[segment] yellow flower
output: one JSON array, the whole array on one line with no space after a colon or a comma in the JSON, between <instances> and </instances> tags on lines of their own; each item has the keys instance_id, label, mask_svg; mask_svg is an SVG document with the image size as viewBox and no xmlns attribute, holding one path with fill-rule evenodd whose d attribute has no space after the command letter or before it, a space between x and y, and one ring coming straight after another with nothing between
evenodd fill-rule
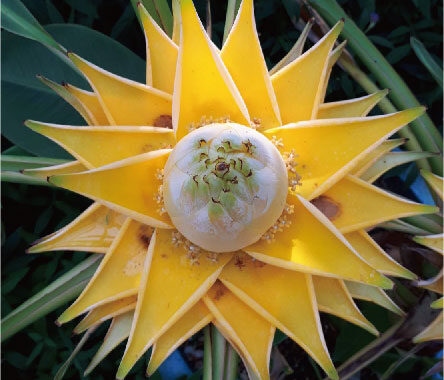
<instances>
[{"instance_id":1,"label":"yellow flower","mask_svg":"<svg viewBox=\"0 0 444 380\"><path fill-rule=\"evenodd\" d=\"M27 126L57 142L77 159L69 164L26 172L45 177L53 184L87 196L96 202L68 226L40 240L29 252L67 249L106 253L98 270L77 300L58 318L61 324L89 311L74 331L80 332L104 320L114 318L103 345L87 370L91 371L110 350L129 336L117 377L122 380L147 349L154 347L147 373L152 374L177 345L209 323L214 323L241 356L252 377L268 379L269 354L276 327L296 342L333 378L338 378L325 344L318 311L334 314L377 334L371 323L360 312L351 298L367 299L402 314L381 289L391 289L392 283L385 275L416 277L385 254L365 231L384 221L410 215L435 212L434 207L417 204L390 194L358 178L376 159L401 143L387 138L423 113L422 107L382 116L365 117L386 92L346 101L324 103L326 85L332 68L344 45L332 50L344 23L340 21L325 37L301 56L268 73L255 27L253 0L244 0L228 38L221 51L211 42L199 20L191 0L183 0L176 14L172 40L159 28L142 6L138 5L146 36L147 58L146 85L114 75L71 53L67 54L89 82L93 92L45 81L75 106L87 121L89 127L64 126L28 121Z\"/></svg>"}]
</instances>

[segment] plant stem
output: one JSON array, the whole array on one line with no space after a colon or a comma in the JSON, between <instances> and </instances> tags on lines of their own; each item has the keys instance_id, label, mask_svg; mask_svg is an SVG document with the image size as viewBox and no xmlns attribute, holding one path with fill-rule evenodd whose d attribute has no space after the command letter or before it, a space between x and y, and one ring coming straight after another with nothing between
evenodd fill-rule
<instances>
[{"instance_id":1,"label":"plant stem","mask_svg":"<svg viewBox=\"0 0 444 380\"><path fill-rule=\"evenodd\" d=\"M345 18L345 25L342 34L348 41L350 47L376 78L381 85L391 90L390 96L396 106L400 109L404 109L419 106L420 104L403 80L374 45L348 16L335 0L308 0L308 3L331 25L335 23L341 18ZM438 152L442 153L442 137L430 118L427 114L423 115L411 123L412 131L423 150L431 152ZM432 169L435 174L442 176L443 170L442 157L431 157L428 160Z\"/></svg>"},{"instance_id":2,"label":"plant stem","mask_svg":"<svg viewBox=\"0 0 444 380\"><path fill-rule=\"evenodd\" d=\"M228 344L227 355L227 357L225 365L225 380L236 380L237 376L238 369L239 357L237 353L230 344Z\"/></svg>"},{"instance_id":3,"label":"plant stem","mask_svg":"<svg viewBox=\"0 0 444 380\"><path fill-rule=\"evenodd\" d=\"M212 345L211 338L210 327L208 324L204 329L204 347L203 370L203 380L212 380Z\"/></svg>"},{"instance_id":4,"label":"plant stem","mask_svg":"<svg viewBox=\"0 0 444 380\"><path fill-rule=\"evenodd\" d=\"M220 333L214 325L212 325L212 348L213 380L219 380L223 379L225 366L226 341L222 334Z\"/></svg>"}]
</instances>

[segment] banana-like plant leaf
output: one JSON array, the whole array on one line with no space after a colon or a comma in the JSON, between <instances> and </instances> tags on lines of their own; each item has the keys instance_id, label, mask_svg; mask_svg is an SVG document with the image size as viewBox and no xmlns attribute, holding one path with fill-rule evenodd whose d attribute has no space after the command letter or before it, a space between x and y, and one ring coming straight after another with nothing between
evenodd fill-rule
<instances>
[{"instance_id":1,"label":"banana-like plant leaf","mask_svg":"<svg viewBox=\"0 0 444 380\"><path fill-rule=\"evenodd\" d=\"M6 155L4 154L0 156L1 162L1 171L13 171L17 172L26 169L36 168L40 167L56 165L62 164L68 162L67 160L57 159L42 157L25 156L11 155Z\"/></svg>"},{"instance_id":2,"label":"banana-like plant leaf","mask_svg":"<svg viewBox=\"0 0 444 380\"><path fill-rule=\"evenodd\" d=\"M3 319L0 325L2 342L13 335L28 325L78 296L92 276L100 263L102 255L95 254L74 267L52 283L18 307Z\"/></svg>"},{"instance_id":3,"label":"banana-like plant leaf","mask_svg":"<svg viewBox=\"0 0 444 380\"><path fill-rule=\"evenodd\" d=\"M1 171L0 176L1 182L8 182L22 184L32 185L49 186L53 186L53 185L43 179L26 175L19 172L13 171Z\"/></svg>"},{"instance_id":4,"label":"banana-like plant leaf","mask_svg":"<svg viewBox=\"0 0 444 380\"><path fill-rule=\"evenodd\" d=\"M34 40L63 53L65 52L64 48L56 42L52 36L46 31L34 17L20 0L3 0L1 9L2 23L2 28L20 36Z\"/></svg>"}]
</instances>

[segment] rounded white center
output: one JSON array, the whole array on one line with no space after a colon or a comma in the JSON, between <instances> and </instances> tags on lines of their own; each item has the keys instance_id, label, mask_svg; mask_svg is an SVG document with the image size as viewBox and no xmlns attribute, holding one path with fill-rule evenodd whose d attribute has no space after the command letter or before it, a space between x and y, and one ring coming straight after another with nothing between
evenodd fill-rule
<instances>
[{"instance_id":1,"label":"rounded white center","mask_svg":"<svg viewBox=\"0 0 444 380\"><path fill-rule=\"evenodd\" d=\"M251 128L233 123L214 123L195 130L180 140L171 153L164 169L164 182L163 187L165 208L178 231L193 243L208 251L215 252L227 252L239 250L257 241L279 218L285 206L288 189L288 180L286 167L278 150L265 136Z\"/></svg>"}]
</instances>

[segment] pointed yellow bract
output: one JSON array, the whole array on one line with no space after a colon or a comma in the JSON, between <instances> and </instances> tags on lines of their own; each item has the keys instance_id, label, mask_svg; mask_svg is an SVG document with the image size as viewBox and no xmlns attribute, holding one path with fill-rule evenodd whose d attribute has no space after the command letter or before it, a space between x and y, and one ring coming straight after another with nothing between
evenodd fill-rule
<instances>
[{"instance_id":1,"label":"pointed yellow bract","mask_svg":"<svg viewBox=\"0 0 444 380\"><path fill-rule=\"evenodd\" d=\"M75 96L69 91L68 91L66 87L50 80L41 75L37 75L37 77L41 82L49 87L67 102L81 115L88 125L97 125L97 121L94 116L88 108Z\"/></svg>"},{"instance_id":2,"label":"pointed yellow bract","mask_svg":"<svg viewBox=\"0 0 444 380\"><path fill-rule=\"evenodd\" d=\"M419 334L415 337L414 336L413 342L417 344L418 343L434 340L442 340L443 338L443 312L441 312L433 322Z\"/></svg>"},{"instance_id":3,"label":"pointed yellow bract","mask_svg":"<svg viewBox=\"0 0 444 380\"><path fill-rule=\"evenodd\" d=\"M444 187L444 180L443 178L428 171L423 169L422 171L421 169L421 174L433 190L438 194L441 199L443 199L443 194L444 190L443 185Z\"/></svg>"},{"instance_id":4,"label":"pointed yellow bract","mask_svg":"<svg viewBox=\"0 0 444 380\"><path fill-rule=\"evenodd\" d=\"M355 176L359 177L374 163L381 157L385 154L399 146L405 143L407 139L402 138L400 139L390 139L385 141L376 147L366 154L360 159L357 162L354 167L349 173Z\"/></svg>"},{"instance_id":5,"label":"pointed yellow bract","mask_svg":"<svg viewBox=\"0 0 444 380\"><path fill-rule=\"evenodd\" d=\"M438 299L433 302L432 302L430 306L433 308L438 309L442 309L444 305L444 297L442 297Z\"/></svg>"},{"instance_id":6,"label":"pointed yellow bract","mask_svg":"<svg viewBox=\"0 0 444 380\"><path fill-rule=\"evenodd\" d=\"M127 218L121 229L106 254L95 274L78 298L58 319L58 323L64 323L76 317L82 313L95 307L118 299L137 294L139 288L142 271L149 244L153 230L149 227Z\"/></svg>"},{"instance_id":7,"label":"pointed yellow bract","mask_svg":"<svg viewBox=\"0 0 444 380\"><path fill-rule=\"evenodd\" d=\"M344 50L347 43L347 41L344 41L341 43L335 48L331 51L328 57L327 64L326 73L323 80L321 93L320 97L320 101L321 103L325 101L325 98L328 86L328 83L334 66L341 56Z\"/></svg>"},{"instance_id":8,"label":"pointed yellow bract","mask_svg":"<svg viewBox=\"0 0 444 380\"><path fill-rule=\"evenodd\" d=\"M413 240L418 243L427 247L441 254L442 255L444 255L444 234L435 234L437 235L420 236L414 237Z\"/></svg>"},{"instance_id":9,"label":"pointed yellow bract","mask_svg":"<svg viewBox=\"0 0 444 380\"><path fill-rule=\"evenodd\" d=\"M353 118L318 120L296 123L273 129L263 132L270 138L274 137L281 138L284 145L281 151L289 151L293 148L298 156L296 169L301 178L302 185L297 188L297 193L309 199L320 195L351 170L358 160L377 146L403 126L416 118L424 112L424 107L420 107L388 115L360 118Z\"/></svg>"},{"instance_id":10,"label":"pointed yellow bract","mask_svg":"<svg viewBox=\"0 0 444 380\"><path fill-rule=\"evenodd\" d=\"M157 150L127 159L96 169L84 173L63 175L50 177L49 181L56 185L79 193L99 202L120 213L130 216L134 219L154 227L171 228L169 216L156 210L160 208L156 200L156 196L162 183L162 179L158 177L159 171L163 169L169 154L171 150Z\"/></svg>"},{"instance_id":11,"label":"pointed yellow bract","mask_svg":"<svg viewBox=\"0 0 444 380\"><path fill-rule=\"evenodd\" d=\"M105 126L111 124L107 117L97 95L93 92L87 91L67 83L64 84L65 89L78 99L84 106L92 115L92 120L95 126Z\"/></svg>"},{"instance_id":12,"label":"pointed yellow bract","mask_svg":"<svg viewBox=\"0 0 444 380\"><path fill-rule=\"evenodd\" d=\"M320 323L311 276L299 272L287 270L263 263L253 259L244 254L236 254L232 261L225 267L220 276L221 281L237 296L255 311L299 344L326 372L331 377L337 379L337 375L326 348ZM258 284L267 284L262 287Z\"/></svg>"},{"instance_id":13,"label":"pointed yellow bract","mask_svg":"<svg viewBox=\"0 0 444 380\"><path fill-rule=\"evenodd\" d=\"M108 354L124 340L129 336L130 331L134 312L130 311L126 313L115 317L112 322L110 326L102 344L88 366L85 371L84 376L87 376Z\"/></svg>"},{"instance_id":14,"label":"pointed yellow bract","mask_svg":"<svg viewBox=\"0 0 444 380\"><path fill-rule=\"evenodd\" d=\"M365 117L383 97L387 95L388 90L382 90L373 94L354 99L320 104L316 119L348 118L355 117Z\"/></svg>"},{"instance_id":15,"label":"pointed yellow bract","mask_svg":"<svg viewBox=\"0 0 444 380\"><path fill-rule=\"evenodd\" d=\"M360 175L360 178L369 183L373 183L380 177L389 170L393 168L410 162L428 158L435 155L432 153L426 152L420 151L422 152L405 151L407 152L390 152L385 154L373 163L365 172Z\"/></svg>"},{"instance_id":16,"label":"pointed yellow bract","mask_svg":"<svg viewBox=\"0 0 444 380\"><path fill-rule=\"evenodd\" d=\"M391 299L384 291L377 287L367 285L349 281L345 281L346 286L353 298L359 299L371 302L376 304L401 316L405 314Z\"/></svg>"},{"instance_id":17,"label":"pointed yellow bract","mask_svg":"<svg viewBox=\"0 0 444 380\"><path fill-rule=\"evenodd\" d=\"M189 128L197 127L205 118L211 118L211 120L226 119L245 125L249 125L249 118L247 109L236 87L213 44L208 37L198 17L191 0L182 0L181 5L182 29L178 63L175 80L175 88L173 102L173 123L178 141L189 132Z\"/></svg>"},{"instance_id":18,"label":"pointed yellow bract","mask_svg":"<svg viewBox=\"0 0 444 380\"><path fill-rule=\"evenodd\" d=\"M51 234L36 241L27 251L29 253L35 253L58 250L82 251L101 253L105 253L118 233L126 217L108 208L97 203L96 202L70 223L61 229Z\"/></svg>"},{"instance_id":19,"label":"pointed yellow bract","mask_svg":"<svg viewBox=\"0 0 444 380\"><path fill-rule=\"evenodd\" d=\"M123 379L143 353L164 333L186 313L208 290L216 280L224 266L233 256L228 253L220 254L215 261L204 252L199 255L198 263L190 259L189 253L184 246L174 246L173 241L173 231L157 229L151 240L138 295L138 301L135 313L134 322L124 356L118 370L117 379Z\"/></svg>"},{"instance_id":20,"label":"pointed yellow bract","mask_svg":"<svg viewBox=\"0 0 444 380\"><path fill-rule=\"evenodd\" d=\"M159 149L172 148L175 144L174 132L170 129L157 127L81 127L60 125L36 122L28 120L25 125L37 132L49 138L57 143L76 158L89 169L93 169L120 160Z\"/></svg>"},{"instance_id":21,"label":"pointed yellow bract","mask_svg":"<svg viewBox=\"0 0 444 380\"><path fill-rule=\"evenodd\" d=\"M154 373L166 358L185 341L209 323L210 323L213 317L209 310L202 301L199 301L188 311L154 343L150 360L147 369L147 375L150 376Z\"/></svg>"},{"instance_id":22,"label":"pointed yellow bract","mask_svg":"<svg viewBox=\"0 0 444 380\"><path fill-rule=\"evenodd\" d=\"M99 323L103 322L116 316L127 312L135 309L137 299L137 295L131 296L115 300L102 305L97 306L86 315L73 330L74 333L79 334L93 326Z\"/></svg>"},{"instance_id":23,"label":"pointed yellow bract","mask_svg":"<svg viewBox=\"0 0 444 380\"><path fill-rule=\"evenodd\" d=\"M416 284L419 286L432 291L440 294L444 294L443 285L443 271L441 268L441 271L435 276L426 280L420 281Z\"/></svg>"},{"instance_id":24,"label":"pointed yellow bract","mask_svg":"<svg viewBox=\"0 0 444 380\"><path fill-rule=\"evenodd\" d=\"M316 300L320 311L335 315L365 329L372 334L377 336L379 334L377 330L363 315L356 306L343 281L326 277L314 276L312 277L316 296Z\"/></svg>"},{"instance_id":25,"label":"pointed yellow bract","mask_svg":"<svg viewBox=\"0 0 444 380\"><path fill-rule=\"evenodd\" d=\"M284 268L303 272L353 280L387 288L392 288L391 280L383 276L358 256L352 247L323 214L311 204L300 197L289 195L286 202L294 207L294 211L287 220L292 224L281 232L277 232L273 241L262 240L244 249L249 254L261 261Z\"/></svg>"},{"instance_id":26,"label":"pointed yellow bract","mask_svg":"<svg viewBox=\"0 0 444 380\"><path fill-rule=\"evenodd\" d=\"M145 85L115 75L100 68L72 53L68 53L69 57L73 62L85 76L96 93L110 124L115 125L155 126L158 118L163 115L171 115L171 96L168 94Z\"/></svg>"},{"instance_id":27,"label":"pointed yellow bract","mask_svg":"<svg viewBox=\"0 0 444 380\"><path fill-rule=\"evenodd\" d=\"M369 184L355 177L348 175L325 192L321 196L331 199L335 204L339 205L339 212L332 220L335 226L343 233L347 233L374 226L380 223L397 218L420 214L433 213L437 211L437 207L420 204L398 197L375 186Z\"/></svg>"},{"instance_id":28,"label":"pointed yellow bract","mask_svg":"<svg viewBox=\"0 0 444 380\"><path fill-rule=\"evenodd\" d=\"M173 94L175 73L178 53L178 47L156 23L149 14L141 2L137 4L144 31L146 43L147 66L146 79L146 84L169 94Z\"/></svg>"},{"instance_id":29,"label":"pointed yellow bract","mask_svg":"<svg viewBox=\"0 0 444 380\"><path fill-rule=\"evenodd\" d=\"M240 6L238 16L222 49L221 53L221 57L236 84L247 107L252 120L256 120L261 129L276 127L281 125L279 109L263 55L256 29L253 5L253 0L244 0Z\"/></svg>"},{"instance_id":30,"label":"pointed yellow bract","mask_svg":"<svg viewBox=\"0 0 444 380\"><path fill-rule=\"evenodd\" d=\"M363 230L352 232L344 235L347 240L359 254L359 255L378 271L387 275L406 278L412 280L418 277L413 273L399 264L393 259L370 237L368 233Z\"/></svg>"},{"instance_id":31,"label":"pointed yellow bract","mask_svg":"<svg viewBox=\"0 0 444 380\"><path fill-rule=\"evenodd\" d=\"M234 348L238 351L246 366L252 370L258 379L265 380L269 380L269 365L271 348L275 331L275 327L238 298L220 282L216 282L204 298L204 301L214 316L222 332L232 344Z\"/></svg>"},{"instance_id":32,"label":"pointed yellow bract","mask_svg":"<svg viewBox=\"0 0 444 380\"><path fill-rule=\"evenodd\" d=\"M332 47L343 27L343 22L341 21L336 24L334 28L309 50L290 64L286 66L271 77L280 111L282 122L286 124L304 120L309 120L315 118L321 99L324 80L327 70L327 60Z\"/></svg>"},{"instance_id":33,"label":"pointed yellow bract","mask_svg":"<svg viewBox=\"0 0 444 380\"><path fill-rule=\"evenodd\" d=\"M23 171L24 174L44 179L46 180L49 177L55 175L69 174L82 172L88 170L83 164L78 161L72 161L63 164L40 168L31 169L27 169Z\"/></svg>"}]
</instances>

